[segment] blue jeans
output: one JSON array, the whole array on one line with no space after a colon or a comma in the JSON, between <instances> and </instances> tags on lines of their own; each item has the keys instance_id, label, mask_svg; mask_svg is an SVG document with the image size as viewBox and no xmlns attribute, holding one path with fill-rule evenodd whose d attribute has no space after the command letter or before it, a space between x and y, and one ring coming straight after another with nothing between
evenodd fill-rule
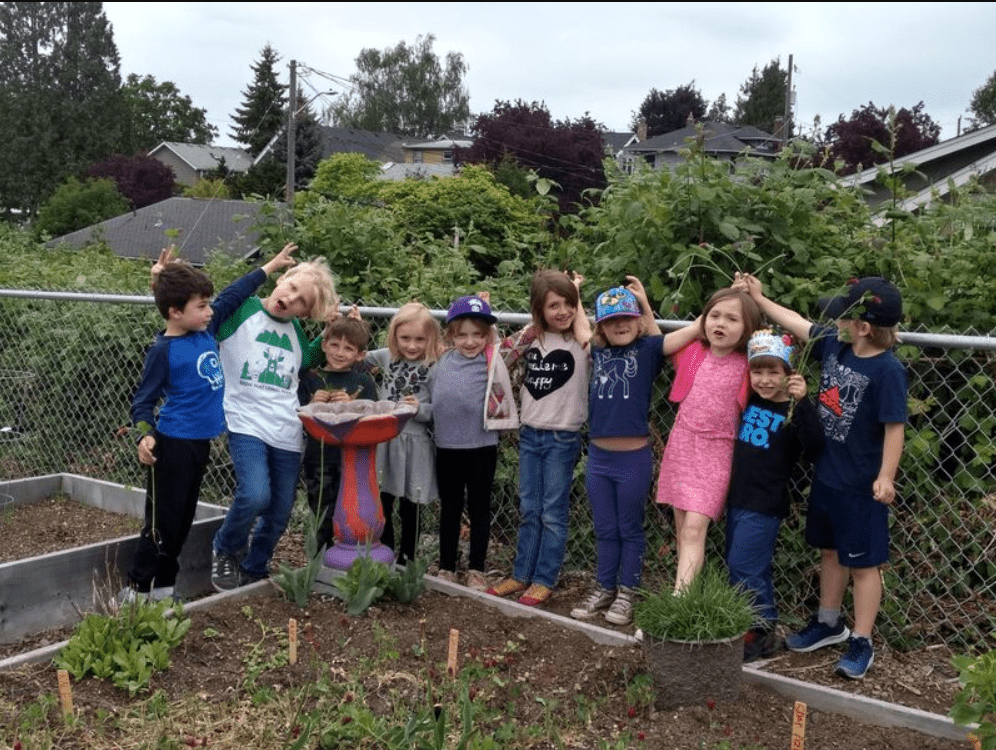
<instances>
[{"instance_id":1,"label":"blue jeans","mask_svg":"<svg viewBox=\"0 0 996 750\"><path fill-rule=\"evenodd\" d=\"M726 554L730 583L734 585L741 585L754 594L754 603L758 610L759 617L768 622L776 622L778 618L772 572L772 562L781 522L780 518L734 507L726 510Z\"/></svg>"},{"instance_id":2,"label":"blue jeans","mask_svg":"<svg viewBox=\"0 0 996 750\"><path fill-rule=\"evenodd\" d=\"M287 525L295 501L302 454L272 447L256 437L244 434L229 433L228 443L236 480L236 487L233 501L214 539L214 549L219 554L238 555L246 549L252 531L251 546L241 565L245 573L254 578L263 578L269 574L268 567L275 547Z\"/></svg>"},{"instance_id":3,"label":"blue jeans","mask_svg":"<svg viewBox=\"0 0 996 750\"><path fill-rule=\"evenodd\" d=\"M513 574L516 580L526 583L538 583L551 588L556 584L563 561L566 547L573 470L580 453L581 441L580 432L535 429L524 425L519 434L520 493L518 542Z\"/></svg>"}]
</instances>

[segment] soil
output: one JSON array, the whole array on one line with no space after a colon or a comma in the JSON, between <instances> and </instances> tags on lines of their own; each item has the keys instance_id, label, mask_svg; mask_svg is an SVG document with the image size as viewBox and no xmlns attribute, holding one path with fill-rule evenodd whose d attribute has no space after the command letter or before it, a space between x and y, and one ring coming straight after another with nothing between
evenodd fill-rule
<instances>
[{"instance_id":1,"label":"soil","mask_svg":"<svg viewBox=\"0 0 996 750\"><path fill-rule=\"evenodd\" d=\"M306 612L276 595L220 602L205 611L190 612L193 624L167 672L154 676L151 689L160 690L172 701L198 696L203 704L247 700L244 657L249 647L260 641L261 622L272 628L286 628L289 617L299 620L307 659L266 672L260 679L282 690L312 683L317 662L350 675L351 666L376 660L389 640L396 640L395 657L385 669L384 682L433 671L444 676L450 628L459 629L462 669L478 668L487 660L499 662L498 678L482 681L476 700L512 716L521 725L543 725L550 711L575 718L576 731L560 739L568 748L783 748L791 745L792 701L758 687L745 685L736 701L660 711L639 702L627 688L645 668L640 647L611 648L595 644L583 635L538 618L508 618L471 600L427 591L412 605L381 601L361 617L347 616L341 601L314 594ZM946 648L898 654L879 643L874 666L864 681L848 682L832 674L838 653L832 649L809 654L785 653L763 664L764 670L939 714L947 714L958 687ZM967 748L969 743L941 740L911 731L881 728L810 710L806 726L807 748L890 748L894 750ZM33 554L25 540L37 537L52 544L52 530L71 529L75 540L120 536L102 513L73 507L72 523L65 527L37 508L17 521L17 558ZM17 706L34 702L41 693L56 693L54 667L37 665L0 673L0 692ZM136 700L106 682L88 678L72 687L76 712L91 718L103 712L120 713ZM589 583L583 575L568 575L546 608L564 615L586 594ZM66 631L52 631L0 649L0 658L68 637ZM295 566L303 563L301 536L288 532L274 557ZM576 720L580 704L591 708L586 724ZM559 746L549 736L529 746L539 748ZM420 631L425 633L426 655L419 656ZM7 524L9 509L0 514L0 523ZM0 712L0 726L13 718ZM507 643L516 644L514 654L504 650ZM229 747L220 737L211 746Z\"/></svg>"}]
</instances>

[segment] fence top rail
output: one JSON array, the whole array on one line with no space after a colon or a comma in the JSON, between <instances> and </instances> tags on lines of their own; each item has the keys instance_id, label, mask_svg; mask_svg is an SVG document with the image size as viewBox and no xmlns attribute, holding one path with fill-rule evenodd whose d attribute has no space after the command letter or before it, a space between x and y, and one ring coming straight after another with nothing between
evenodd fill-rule
<instances>
[{"instance_id":1,"label":"fence top rail","mask_svg":"<svg viewBox=\"0 0 996 750\"><path fill-rule=\"evenodd\" d=\"M0 298L12 298L118 304L154 305L153 296L107 294L87 292L58 292L34 290L0 289ZM996 351L996 337L931 333L900 332L900 343L924 348L933 347L948 349L972 349L984 351ZM531 316L525 313L511 313L494 311L500 323L512 325L524 325L530 322ZM387 307L359 307L361 315L370 318L391 318L398 309ZM689 325L689 321L666 320L658 319L658 324L666 331L674 331ZM445 321L447 310L431 310L432 315L441 321ZM342 305L340 311L344 314L348 313L350 306Z\"/></svg>"}]
</instances>

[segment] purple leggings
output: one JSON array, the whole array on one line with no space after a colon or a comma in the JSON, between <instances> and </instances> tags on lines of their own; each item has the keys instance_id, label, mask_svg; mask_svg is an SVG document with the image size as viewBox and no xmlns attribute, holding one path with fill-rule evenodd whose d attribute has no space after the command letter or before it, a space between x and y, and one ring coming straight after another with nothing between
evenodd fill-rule
<instances>
[{"instance_id":1,"label":"purple leggings","mask_svg":"<svg viewBox=\"0 0 996 750\"><path fill-rule=\"evenodd\" d=\"M586 486L592 510L597 546L597 579L600 585L613 590L617 584L633 588L640 584L645 539L643 531L644 515L652 480L652 453L649 446L632 451L608 451L590 444L587 471Z\"/></svg>"}]
</instances>

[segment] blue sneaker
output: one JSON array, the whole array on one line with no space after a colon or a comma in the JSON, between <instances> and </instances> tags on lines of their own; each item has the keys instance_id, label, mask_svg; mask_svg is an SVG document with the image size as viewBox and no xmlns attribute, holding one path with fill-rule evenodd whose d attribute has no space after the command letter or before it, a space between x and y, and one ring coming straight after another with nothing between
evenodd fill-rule
<instances>
[{"instance_id":1,"label":"blue sneaker","mask_svg":"<svg viewBox=\"0 0 996 750\"><path fill-rule=\"evenodd\" d=\"M849 679L855 680L863 678L874 661L874 650L870 639L862 637L850 637L848 641L848 649L846 653L838 662L835 670L836 674Z\"/></svg>"},{"instance_id":2,"label":"blue sneaker","mask_svg":"<svg viewBox=\"0 0 996 750\"><path fill-rule=\"evenodd\" d=\"M831 645L841 643L848 639L850 631L841 618L836 626L830 626L819 621L818 616L814 615L803 629L786 637L785 642L787 649L796 652L810 652Z\"/></svg>"}]
</instances>

